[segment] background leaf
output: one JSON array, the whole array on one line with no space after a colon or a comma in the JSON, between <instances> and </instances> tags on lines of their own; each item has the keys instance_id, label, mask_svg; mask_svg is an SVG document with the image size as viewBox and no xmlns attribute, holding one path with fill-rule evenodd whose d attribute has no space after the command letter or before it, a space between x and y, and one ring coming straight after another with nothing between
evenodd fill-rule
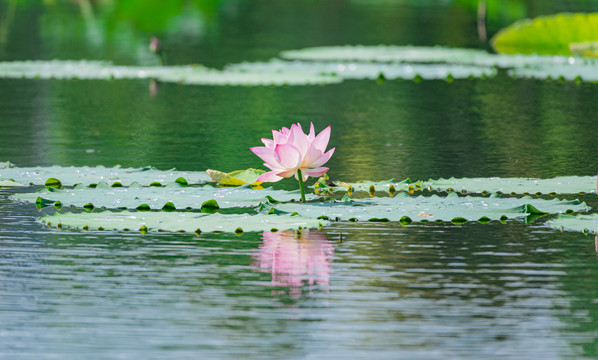
<instances>
[{"instance_id":1,"label":"background leaf","mask_svg":"<svg viewBox=\"0 0 598 360\"><path fill-rule=\"evenodd\" d=\"M342 82L340 78L334 76L309 73L290 72L276 73L222 71L195 65L169 66L116 66L104 61L85 61L55 60L51 61L28 61L0 62L0 78L55 79L109 80L118 79L153 79L163 82L171 82L190 85L311 85Z\"/></svg>"},{"instance_id":2,"label":"background leaf","mask_svg":"<svg viewBox=\"0 0 598 360\"><path fill-rule=\"evenodd\" d=\"M355 62L346 61L340 62L335 61L327 62L317 61L313 62L305 61L283 61L275 59L268 62L244 63L231 65L226 68L233 70L242 71L273 73L300 72L318 74L333 74L344 79L363 79L376 80L382 78L390 80L396 79L415 80L413 79L436 80L478 78L493 77L498 72L494 68L487 66L480 66L449 64L414 64L367 62L363 61Z\"/></svg>"},{"instance_id":3,"label":"background leaf","mask_svg":"<svg viewBox=\"0 0 598 360\"><path fill-rule=\"evenodd\" d=\"M517 21L512 25L498 32L491 40L491 44L495 51L508 54L531 54L572 55L569 44L592 41L598 41L598 13L561 13L554 15L537 17L533 19L528 19Z\"/></svg>"},{"instance_id":4,"label":"background leaf","mask_svg":"<svg viewBox=\"0 0 598 360\"><path fill-rule=\"evenodd\" d=\"M401 74L406 74L407 79L411 73L432 74L439 71L450 72L452 68L457 76L464 75L470 70L472 76L493 76L495 71L487 72L493 67L508 68L528 66L579 63L586 63L587 59L564 56L545 56L533 54L491 54L483 50L440 47L402 46L343 46L319 47L283 52L282 56L295 62L289 64L275 60L268 63L253 63L234 65L232 66L252 70L271 71L272 68L291 68L308 70L310 68L348 78L372 78L372 73L378 72L399 78Z\"/></svg>"},{"instance_id":5,"label":"background leaf","mask_svg":"<svg viewBox=\"0 0 598 360\"><path fill-rule=\"evenodd\" d=\"M544 65L532 67L526 67L513 69L509 71L509 75L518 78L527 78L545 80L547 79L556 80L581 81L592 82L598 81L598 64L574 64L548 65Z\"/></svg>"},{"instance_id":6,"label":"background leaf","mask_svg":"<svg viewBox=\"0 0 598 360\"><path fill-rule=\"evenodd\" d=\"M336 46L314 47L297 50L284 51L280 55L283 59L317 61L353 61L376 62L407 62L430 63L442 63L453 62L465 59L471 59L476 55L485 54L485 51L476 49L464 49L444 47L437 46L433 47L413 46L387 46L383 45L375 46L348 45L346 46Z\"/></svg>"}]
</instances>

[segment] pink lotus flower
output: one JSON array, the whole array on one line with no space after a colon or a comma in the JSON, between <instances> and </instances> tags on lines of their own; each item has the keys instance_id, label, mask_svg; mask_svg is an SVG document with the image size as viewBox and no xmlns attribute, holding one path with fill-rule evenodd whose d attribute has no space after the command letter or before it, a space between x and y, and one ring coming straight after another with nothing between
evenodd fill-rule
<instances>
[{"instance_id":1,"label":"pink lotus flower","mask_svg":"<svg viewBox=\"0 0 598 360\"><path fill-rule=\"evenodd\" d=\"M316 137L315 135L313 123L311 124L309 134L305 134L302 129L300 123L292 125L290 129L284 127L279 131L273 130L273 139L261 139L265 146L261 147L253 147L249 149L266 162L263 164L271 170L261 175L256 182L275 182L288 177L294 176L301 182L307 180L309 176L318 177L326 173L329 169L323 166L330 158L334 152L334 148L326 152L326 148L328 144L331 130L330 126L321 131ZM301 173L301 179L297 175Z\"/></svg>"}]
</instances>

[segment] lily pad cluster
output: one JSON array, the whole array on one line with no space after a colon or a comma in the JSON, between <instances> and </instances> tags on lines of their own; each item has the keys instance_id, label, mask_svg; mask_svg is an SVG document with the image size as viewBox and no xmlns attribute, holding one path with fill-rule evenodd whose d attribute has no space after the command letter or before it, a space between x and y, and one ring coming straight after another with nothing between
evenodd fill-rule
<instances>
[{"instance_id":1,"label":"lily pad cluster","mask_svg":"<svg viewBox=\"0 0 598 360\"><path fill-rule=\"evenodd\" d=\"M547 179L529 178L502 178L498 177L476 178L461 178L435 179L412 181L408 178L402 181L398 181L393 178L388 180L375 182L369 181L350 182L336 181L331 181L327 178L321 178L315 185L316 193L326 193L347 192L350 196L353 192L360 191L367 192L372 196L379 191L388 193L392 196L398 191L412 192L424 189L439 192L451 192L489 194L493 193L517 195L547 195L596 193L597 176L562 176Z\"/></svg>"},{"instance_id":2,"label":"lily pad cluster","mask_svg":"<svg viewBox=\"0 0 598 360\"><path fill-rule=\"evenodd\" d=\"M440 46L380 45L371 46L353 45L314 47L282 51L279 57L268 61L231 64L220 70L198 65L156 66L130 66L116 65L108 61L71 60L27 61L0 62L0 78L33 79L86 79L91 80L148 79L185 85L224 86L231 85L258 86L309 85L336 84L348 79L365 80L385 80L404 79L418 82L424 80L447 80L477 78L482 79L497 76L497 68L507 69L509 74L515 78L554 79L585 81L597 81L598 75L594 58L598 57L598 13L563 13L519 21L497 33L491 43L497 55L481 49L452 48Z\"/></svg>"},{"instance_id":3,"label":"lily pad cluster","mask_svg":"<svg viewBox=\"0 0 598 360\"><path fill-rule=\"evenodd\" d=\"M251 169L229 173L212 170L207 171L216 181L207 184L210 178L206 172L161 171L154 168L57 167L18 168L9 163L0 163L0 182L46 185L35 192L27 191L10 195L13 200L34 204L41 209L54 209L39 219L46 226L67 229L91 230L178 231L195 233L216 232L228 232L240 234L244 232L295 229L326 226L332 222L397 222L403 225L428 222L449 222L460 224L470 221L487 222L514 219L530 220L548 214L571 214L588 211L587 203L576 200L544 199L534 195L594 192L596 177L564 177L549 179L490 178L468 179L444 179L421 181L402 180L344 182L321 178L315 184L314 193L308 195L306 203L298 202L300 192L263 188L254 181L262 171ZM534 196L501 196L500 194L533 194ZM483 195L463 195L467 192Z\"/></svg>"},{"instance_id":4,"label":"lily pad cluster","mask_svg":"<svg viewBox=\"0 0 598 360\"><path fill-rule=\"evenodd\" d=\"M258 86L263 85L316 85L335 84L347 80L389 80L400 79L417 81L430 80L482 79L497 76L497 68L507 69L510 75L517 78L546 78L570 80L595 81L598 77L595 61L587 58L598 55L598 41L593 32L597 18L596 14L561 14L553 17L539 18L530 22L518 23L498 34L493 41L494 46L501 54L493 54L481 49L466 49L442 47L380 45L374 46L351 45L318 47L283 51L278 58L263 62L245 62L227 65L222 71L198 65L160 66L119 66L107 61L65 60L0 62L0 78L35 79L87 79L91 80L146 79L188 85L207 85L211 86L232 85ZM564 51L538 51L522 54L520 50L534 48L533 41L539 41L540 46L549 40L558 43L572 41L577 38L578 43L567 43L572 50ZM569 31L569 37L563 35L562 29L578 29ZM551 37L545 34L560 34Z\"/></svg>"},{"instance_id":5,"label":"lily pad cluster","mask_svg":"<svg viewBox=\"0 0 598 360\"><path fill-rule=\"evenodd\" d=\"M72 228L86 230L120 230L125 231L134 230L144 233L157 230L175 232L186 232L200 234L204 232L224 232L241 234L245 232L253 232L270 230L311 228L321 226L328 223L322 220L295 216L281 215L247 214L211 214L188 212L184 213L176 212L135 212L125 211L121 212L102 211L90 213L76 213L70 212L44 216L39 220L43 224L50 227L54 226L61 229Z\"/></svg>"},{"instance_id":6,"label":"lily pad cluster","mask_svg":"<svg viewBox=\"0 0 598 360\"><path fill-rule=\"evenodd\" d=\"M372 79L378 77L393 79L397 78L418 80L433 79L487 78L497 75L497 68L506 70L509 75L515 78L521 78L588 81L594 81L597 77L597 59L586 57L587 53L564 54L508 53L493 54L482 50L439 47L387 46L330 46L304 49L284 52L280 55L287 61L273 60L266 63L240 64L230 68L252 71L260 71L289 69L307 71L311 69L314 73L331 73L347 79ZM583 45L591 49L598 48L598 43L591 42L575 45L579 47Z\"/></svg>"},{"instance_id":7,"label":"lily pad cluster","mask_svg":"<svg viewBox=\"0 0 598 360\"><path fill-rule=\"evenodd\" d=\"M210 207L210 201L215 201L218 208L244 208L255 207L259 202L270 199L274 201L288 202L299 198L299 192L268 189L255 189L248 185L237 187L215 187L210 185L196 186L183 186L175 181L163 187L145 187L136 182L128 187L110 187L107 183L101 182L94 188L78 185L71 189L57 189L50 187L31 193L21 193L11 196L15 200L36 203L41 206L54 205L61 207L75 207L113 209L166 210L185 209L189 210L196 209L200 210L206 206ZM315 199L316 195L310 195L310 199Z\"/></svg>"},{"instance_id":8,"label":"lily pad cluster","mask_svg":"<svg viewBox=\"0 0 598 360\"><path fill-rule=\"evenodd\" d=\"M241 85L251 86L266 85L316 85L336 83L343 81L335 76L305 72L290 72L278 73L221 71L197 65L173 66L118 66L106 61L92 61L53 60L49 61L26 61L0 62L0 78L35 79L68 79L91 80L138 79L149 79L186 85L208 85L212 86Z\"/></svg>"},{"instance_id":9,"label":"lily pad cluster","mask_svg":"<svg viewBox=\"0 0 598 360\"><path fill-rule=\"evenodd\" d=\"M286 62L275 60L265 63L241 64L234 66L235 69L270 71L294 70L311 71L315 73L332 73L347 79L370 79L378 77L389 79L438 79L481 78L494 76L497 68L506 69L512 77L520 78L585 81L598 81L598 13L563 13L522 20L502 30L494 36L491 43L497 54L493 54L477 49L462 49L441 47L387 46L339 46L315 47L282 52L281 56Z\"/></svg>"},{"instance_id":10,"label":"lily pad cluster","mask_svg":"<svg viewBox=\"0 0 598 360\"><path fill-rule=\"evenodd\" d=\"M66 186L72 186L79 184L95 186L99 182L104 182L114 187L123 186L128 186L136 182L143 186L161 186L173 182L184 184L202 184L207 182L211 179L205 171L179 171L175 169L167 170L159 170L150 166L140 168L106 167L102 166L90 167L86 166L80 167L71 166L67 167L60 166L38 167L17 167L9 162L0 162L0 186L7 187L16 187L34 185L51 185L55 187Z\"/></svg>"},{"instance_id":11,"label":"lily pad cluster","mask_svg":"<svg viewBox=\"0 0 598 360\"><path fill-rule=\"evenodd\" d=\"M493 220L503 220L526 217L530 215L541 215L549 213L570 213L590 210L586 204L577 200L569 201L555 199L547 200L529 197L515 198L503 198L496 194L489 197L476 197L468 196L462 197L453 192L446 196L412 196L402 191L400 194L394 197L371 198L366 200L353 200L318 202L304 204L298 203L262 204L258 210L266 213L297 214L303 216L328 220L347 221L362 221L379 222L398 221L403 223L436 221L445 222L462 223L468 221L474 221L487 222Z\"/></svg>"},{"instance_id":12,"label":"lily pad cluster","mask_svg":"<svg viewBox=\"0 0 598 360\"><path fill-rule=\"evenodd\" d=\"M263 171L254 169L225 173L213 170L207 172L199 171L159 170L152 167L137 168L107 167L64 167L60 166L38 167L17 167L7 161L0 164L0 185L5 188L44 186L35 192L14 193L11 198L16 201L33 203L40 209L53 206L58 212L44 215L40 220L44 225L65 229L100 230L171 231L193 232L198 234L204 232L231 232L239 234L249 231L264 231L318 227L328 224L326 220L278 214L261 214L253 210L262 200L273 203L295 201L299 196L297 191L288 191L260 188L255 180ZM220 183L220 188L213 185L214 178ZM315 199L317 195L310 195L308 199Z\"/></svg>"},{"instance_id":13,"label":"lily pad cluster","mask_svg":"<svg viewBox=\"0 0 598 360\"><path fill-rule=\"evenodd\" d=\"M561 176L547 179L519 178L502 178L498 177L482 178L465 178L433 179L423 182L422 186L439 191L455 191L467 193L492 193L497 192L507 194L528 194L543 195L596 193L597 176Z\"/></svg>"},{"instance_id":14,"label":"lily pad cluster","mask_svg":"<svg viewBox=\"0 0 598 360\"><path fill-rule=\"evenodd\" d=\"M228 66L230 70L254 72L274 73L297 72L306 72L316 74L330 74L343 79L364 80L393 80L398 79L419 81L426 80L444 80L451 81L455 79L482 78L493 77L498 71L490 66L479 66L452 64L400 63L402 62L388 63L377 59L352 61L348 58L337 61L332 58L315 61L308 61L302 60L288 61L273 59L267 62L242 63ZM458 49L450 49L438 48L439 52ZM426 53L426 47L421 50ZM373 58L373 55L365 59Z\"/></svg>"}]
</instances>

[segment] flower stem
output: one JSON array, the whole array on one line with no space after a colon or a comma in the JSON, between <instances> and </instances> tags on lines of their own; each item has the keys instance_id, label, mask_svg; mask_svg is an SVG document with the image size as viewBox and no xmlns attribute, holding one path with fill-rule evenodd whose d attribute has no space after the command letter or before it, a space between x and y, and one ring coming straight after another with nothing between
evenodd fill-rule
<instances>
[{"instance_id":1,"label":"flower stem","mask_svg":"<svg viewBox=\"0 0 598 360\"><path fill-rule=\"evenodd\" d=\"M301 198L300 201L302 202L306 202L305 196L305 192L304 183L302 177L302 173L298 168L297 173L299 184L301 194Z\"/></svg>"}]
</instances>

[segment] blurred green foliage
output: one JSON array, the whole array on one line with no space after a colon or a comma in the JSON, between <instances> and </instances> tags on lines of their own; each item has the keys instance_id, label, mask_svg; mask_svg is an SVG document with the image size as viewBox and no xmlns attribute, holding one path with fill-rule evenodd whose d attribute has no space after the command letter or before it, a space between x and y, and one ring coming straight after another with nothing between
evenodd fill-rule
<instances>
[{"instance_id":1,"label":"blurred green foliage","mask_svg":"<svg viewBox=\"0 0 598 360\"><path fill-rule=\"evenodd\" d=\"M27 0L0 0L0 56L10 54L9 44L12 40L15 47L20 47L24 41L37 46L36 38L42 38L43 53L46 58L85 58L108 59L123 63L132 63L153 64L157 59L146 49L150 37L154 35L162 37L185 37L194 41L203 37L213 27L218 27L219 8L228 0L171 0L167 1L151 0L93 0L46 0L42 2ZM23 23L30 17L35 19L28 24L31 39L25 39L18 29L27 26Z\"/></svg>"},{"instance_id":2,"label":"blurred green foliage","mask_svg":"<svg viewBox=\"0 0 598 360\"><path fill-rule=\"evenodd\" d=\"M39 46L43 48L30 50L31 59L69 58L105 59L124 64L154 64L158 60L146 49L149 38L155 35L164 40L167 55L172 55L174 46L179 54L185 54L178 63L201 62L210 61L211 57L204 54L224 51L206 44L221 44L223 36L237 36L236 32L251 34L253 28L265 32L260 36L248 36L237 46L255 51L255 57L261 60L274 56L283 49L322 45L340 45L344 29L352 28L353 44L381 44L448 45L456 47L483 47L486 36L478 38L478 30L475 25L481 16L487 29L488 37L517 20L542 14L563 11L583 11L597 4L597 0L546 1L526 0L340 0L285 2L273 6L269 1L228 0L43 0L0 0L0 57L9 60L17 59L13 48ZM429 20L435 26L422 28L420 34L413 34L412 28L419 26L416 21L422 9L438 9ZM417 43L422 34L436 38L439 43ZM190 47L203 45L200 55L188 54ZM28 35L22 33L23 28L28 28ZM482 3L485 11L480 13Z\"/></svg>"}]
</instances>

